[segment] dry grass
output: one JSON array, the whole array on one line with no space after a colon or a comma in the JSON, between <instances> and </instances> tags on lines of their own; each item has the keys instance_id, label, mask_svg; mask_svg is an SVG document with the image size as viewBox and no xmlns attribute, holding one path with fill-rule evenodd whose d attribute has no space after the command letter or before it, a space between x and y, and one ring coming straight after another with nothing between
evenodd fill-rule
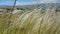
<instances>
[{"instance_id":1,"label":"dry grass","mask_svg":"<svg viewBox=\"0 0 60 34\"><path fill-rule=\"evenodd\" d=\"M1 18L0 16L0 34L60 34L60 12L47 12L43 13L39 12L35 13L37 12L29 12L31 13L26 12L21 15L17 17L16 16L16 15L11 18L13 18L14 17L13 21L11 21L13 22L8 25L8 23L7 19L8 21L7 16L5 17L6 16L2 16L6 18ZM15 20L15 18L16 18L16 19ZM11 20L12 20L13 19L11 19ZM5 23L5 21L6 21L6 22ZM10 27L7 27L8 26Z\"/></svg>"}]
</instances>

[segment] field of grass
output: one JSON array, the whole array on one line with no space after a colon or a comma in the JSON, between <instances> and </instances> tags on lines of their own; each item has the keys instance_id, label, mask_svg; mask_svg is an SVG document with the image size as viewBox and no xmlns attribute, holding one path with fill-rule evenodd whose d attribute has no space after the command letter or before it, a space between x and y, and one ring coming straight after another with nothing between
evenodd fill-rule
<instances>
[{"instance_id":1,"label":"field of grass","mask_svg":"<svg viewBox=\"0 0 60 34\"><path fill-rule=\"evenodd\" d=\"M26 12L20 15L15 14L13 15L12 13L11 18L9 18L10 14L4 14L0 15L0 34L60 34L60 12L47 12L47 11L43 13L39 12L35 12L34 11L30 12ZM10 21L11 21L11 22L10 23Z\"/></svg>"}]
</instances>

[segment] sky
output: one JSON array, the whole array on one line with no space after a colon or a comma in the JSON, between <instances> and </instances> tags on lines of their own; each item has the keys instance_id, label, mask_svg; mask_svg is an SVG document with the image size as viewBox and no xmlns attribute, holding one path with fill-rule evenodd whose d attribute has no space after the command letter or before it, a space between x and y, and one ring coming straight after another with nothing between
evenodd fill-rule
<instances>
[{"instance_id":1,"label":"sky","mask_svg":"<svg viewBox=\"0 0 60 34\"><path fill-rule=\"evenodd\" d=\"M25 5L36 4L37 2L37 0L17 0L16 5ZM15 0L0 0L0 5L13 5L14 1ZM60 3L60 0L39 0L38 3Z\"/></svg>"}]
</instances>

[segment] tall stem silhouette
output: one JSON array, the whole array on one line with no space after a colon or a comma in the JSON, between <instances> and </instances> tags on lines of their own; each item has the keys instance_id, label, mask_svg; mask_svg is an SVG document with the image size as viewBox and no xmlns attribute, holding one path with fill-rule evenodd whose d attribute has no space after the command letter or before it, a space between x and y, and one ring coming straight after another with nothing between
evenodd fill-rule
<instances>
[{"instance_id":1,"label":"tall stem silhouette","mask_svg":"<svg viewBox=\"0 0 60 34\"><path fill-rule=\"evenodd\" d=\"M8 28L10 23L12 23L11 19L13 10L14 10L16 3L17 0L15 0L14 3L14 4L10 12L9 17L9 21L7 25L7 29ZM8 29L7 34L8 34L8 30L9 31Z\"/></svg>"},{"instance_id":2,"label":"tall stem silhouette","mask_svg":"<svg viewBox=\"0 0 60 34\"><path fill-rule=\"evenodd\" d=\"M15 0L14 3L11 13L13 11L16 5L16 1L18 0Z\"/></svg>"}]
</instances>

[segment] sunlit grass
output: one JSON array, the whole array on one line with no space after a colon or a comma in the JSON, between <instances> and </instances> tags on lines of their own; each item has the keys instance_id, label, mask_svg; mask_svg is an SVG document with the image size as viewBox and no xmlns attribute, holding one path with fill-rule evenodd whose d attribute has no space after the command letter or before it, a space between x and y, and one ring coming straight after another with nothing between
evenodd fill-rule
<instances>
[{"instance_id":1,"label":"sunlit grass","mask_svg":"<svg viewBox=\"0 0 60 34\"><path fill-rule=\"evenodd\" d=\"M60 34L60 12L43 12L45 13L37 12L37 13L33 11L32 12L28 12L30 13L26 12L20 15L14 15L11 17L12 23L11 23L8 25L9 20L8 22L9 18L8 16L10 15L5 16L7 15L5 15L0 17L0 34ZM7 19L7 17L8 17L8 18ZM2 20L2 21L1 22L1 20ZM6 22L5 23L5 21L6 21ZM4 23L3 24L3 22L4 22ZM10 27L7 27L8 26Z\"/></svg>"}]
</instances>

